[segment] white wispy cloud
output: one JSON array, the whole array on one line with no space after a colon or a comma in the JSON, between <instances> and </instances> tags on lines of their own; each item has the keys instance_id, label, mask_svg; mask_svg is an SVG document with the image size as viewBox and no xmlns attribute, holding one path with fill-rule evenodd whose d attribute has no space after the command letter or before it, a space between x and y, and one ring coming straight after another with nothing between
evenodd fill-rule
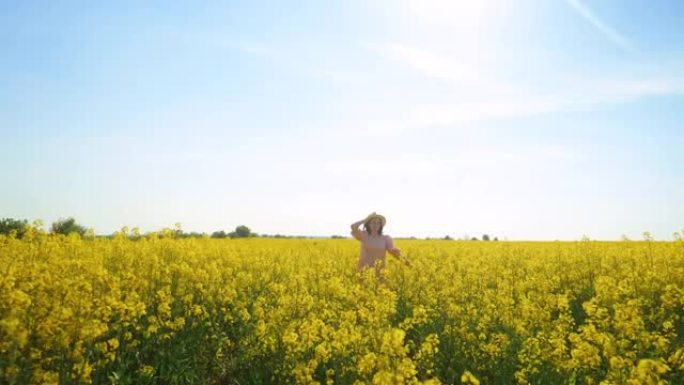
<instances>
[{"instance_id":1,"label":"white wispy cloud","mask_svg":"<svg viewBox=\"0 0 684 385\"><path fill-rule=\"evenodd\" d=\"M330 69L326 68L312 68L309 72L314 78L325 79L332 82L337 84L341 84L354 85L359 83L360 81L359 77L355 75L337 70Z\"/></svg>"},{"instance_id":2,"label":"white wispy cloud","mask_svg":"<svg viewBox=\"0 0 684 385\"><path fill-rule=\"evenodd\" d=\"M664 95L684 94L684 85L681 80L630 80L611 83L597 84L588 83L571 90L552 93L522 94L512 97L448 105L421 107L414 110L413 122L425 122L436 124L452 124L504 118L512 118L570 111L586 111L613 104L629 102L646 97Z\"/></svg>"},{"instance_id":3,"label":"white wispy cloud","mask_svg":"<svg viewBox=\"0 0 684 385\"><path fill-rule=\"evenodd\" d=\"M482 94L499 94L511 92L511 87L497 79L493 71L488 70L486 66L479 62L477 53L466 50L461 51L458 58L443 55L414 46L397 43L390 43L386 44L363 44L366 49L385 56L394 61L417 71L427 77L443 80L457 87Z\"/></svg>"},{"instance_id":4,"label":"white wispy cloud","mask_svg":"<svg viewBox=\"0 0 684 385\"><path fill-rule=\"evenodd\" d=\"M600 31L610 40L624 50L628 52L634 52L634 47L631 41L610 26L595 14L592 10L579 0L567 0L573 9Z\"/></svg>"},{"instance_id":5,"label":"white wispy cloud","mask_svg":"<svg viewBox=\"0 0 684 385\"><path fill-rule=\"evenodd\" d=\"M262 42L250 41L244 41L240 41L232 42L233 46L246 53L268 56L273 56L277 55L277 51L271 46L267 44Z\"/></svg>"},{"instance_id":6,"label":"white wispy cloud","mask_svg":"<svg viewBox=\"0 0 684 385\"><path fill-rule=\"evenodd\" d=\"M684 95L684 79L671 79L669 80L635 80L611 82L589 82L576 86L572 89L548 92L544 91L520 93L506 96L476 99L469 101L445 101L438 103L415 103L384 112L380 111L376 119L357 123L366 135L396 133L405 133L426 128L435 127L463 128L469 127L471 123L504 119L514 119L558 113L590 111L602 108L606 106L635 101L642 98L666 95Z\"/></svg>"},{"instance_id":7,"label":"white wispy cloud","mask_svg":"<svg viewBox=\"0 0 684 385\"><path fill-rule=\"evenodd\" d=\"M659 77L641 77L617 78L612 80L584 78L580 81L573 81L569 86L546 88L530 89L528 85L503 82L498 80L494 69L480 68L468 62L467 58L456 60L442 54L417 47L396 43L383 44L366 44L366 48L422 75L443 81L452 86L459 99L447 100L437 103L422 103L416 102L403 106L396 106L385 113L387 119L377 118L362 125L367 130L380 133L401 132L432 126L462 125L467 123L497 119L517 118L572 111L589 111L608 105L628 102L651 96L684 94L684 78L664 74Z\"/></svg>"}]
</instances>

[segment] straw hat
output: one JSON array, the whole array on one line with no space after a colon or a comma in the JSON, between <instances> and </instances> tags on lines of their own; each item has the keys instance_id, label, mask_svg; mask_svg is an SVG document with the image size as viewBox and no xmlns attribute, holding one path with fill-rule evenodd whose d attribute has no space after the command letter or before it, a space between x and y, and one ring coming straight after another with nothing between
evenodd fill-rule
<instances>
[{"instance_id":1,"label":"straw hat","mask_svg":"<svg viewBox=\"0 0 684 385\"><path fill-rule=\"evenodd\" d=\"M366 225L367 226L370 221L374 218L379 218L381 222L381 226L384 227L386 223L386 218L383 216L374 212L369 215L368 215L364 221L364 225Z\"/></svg>"}]
</instances>

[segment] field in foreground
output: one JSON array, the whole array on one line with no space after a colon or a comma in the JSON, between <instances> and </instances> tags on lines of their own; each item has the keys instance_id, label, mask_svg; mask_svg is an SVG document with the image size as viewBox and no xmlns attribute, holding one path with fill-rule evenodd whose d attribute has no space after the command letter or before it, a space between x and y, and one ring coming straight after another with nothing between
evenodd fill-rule
<instances>
[{"instance_id":1,"label":"field in foreground","mask_svg":"<svg viewBox=\"0 0 684 385\"><path fill-rule=\"evenodd\" d=\"M411 269L390 258L384 285L371 274L359 275L354 272L359 244L352 240L291 240L257 239L234 240L149 238L133 242L122 236L111 240L29 234L24 241L0 236L0 384L236 384L353 383L398 384L407 383L560 384L684 384L684 242L509 242L395 241L414 262Z\"/></svg>"}]
</instances>

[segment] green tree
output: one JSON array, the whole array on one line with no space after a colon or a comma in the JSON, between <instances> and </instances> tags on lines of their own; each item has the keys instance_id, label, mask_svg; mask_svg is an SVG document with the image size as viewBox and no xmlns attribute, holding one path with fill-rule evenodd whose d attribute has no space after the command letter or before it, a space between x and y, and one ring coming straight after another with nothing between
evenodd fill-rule
<instances>
[{"instance_id":1,"label":"green tree","mask_svg":"<svg viewBox=\"0 0 684 385\"><path fill-rule=\"evenodd\" d=\"M60 219L57 221L52 223L51 228L51 232L55 234L62 234L67 235L75 232L81 236L85 235L87 229L76 222L74 218L70 217L65 219Z\"/></svg>"},{"instance_id":2,"label":"green tree","mask_svg":"<svg viewBox=\"0 0 684 385\"><path fill-rule=\"evenodd\" d=\"M256 234L252 233L250 229L246 226L242 225L236 227L235 231L232 232L228 234L229 237L234 238L243 238L256 236Z\"/></svg>"},{"instance_id":3,"label":"green tree","mask_svg":"<svg viewBox=\"0 0 684 385\"><path fill-rule=\"evenodd\" d=\"M14 231L17 237L20 238L24 235L28 227L28 220L19 220L11 218L4 218L0 220L0 234L8 235Z\"/></svg>"},{"instance_id":4,"label":"green tree","mask_svg":"<svg viewBox=\"0 0 684 385\"><path fill-rule=\"evenodd\" d=\"M225 231L221 230L220 231L216 231L211 234L211 238L224 238L228 237L228 235Z\"/></svg>"}]
</instances>

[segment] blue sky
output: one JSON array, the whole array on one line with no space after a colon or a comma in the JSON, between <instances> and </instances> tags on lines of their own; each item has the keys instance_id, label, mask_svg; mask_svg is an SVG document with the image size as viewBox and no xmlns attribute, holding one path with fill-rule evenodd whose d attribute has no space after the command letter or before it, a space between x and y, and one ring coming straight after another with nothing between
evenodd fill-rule
<instances>
[{"instance_id":1,"label":"blue sky","mask_svg":"<svg viewBox=\"0 0 684 385\"><path fill-rule=\"evenodd\" d=\"M47 224L69 215L101 234L128 226L151 232L180 222L186 231L210 232L243 224L262 234L347 235L349 224L374 210L388 217L387 233L396 236L453 237L490 235L508 239L619 239L623 234L637 240L648 230L658 239L672 239L672 232L684 230L684 151L684 3L678 1L590 0L542 1L353 0L284 2L0 2L0 151L3 155L0 217L40 219Z\"/></svg>"}]
</instances>

